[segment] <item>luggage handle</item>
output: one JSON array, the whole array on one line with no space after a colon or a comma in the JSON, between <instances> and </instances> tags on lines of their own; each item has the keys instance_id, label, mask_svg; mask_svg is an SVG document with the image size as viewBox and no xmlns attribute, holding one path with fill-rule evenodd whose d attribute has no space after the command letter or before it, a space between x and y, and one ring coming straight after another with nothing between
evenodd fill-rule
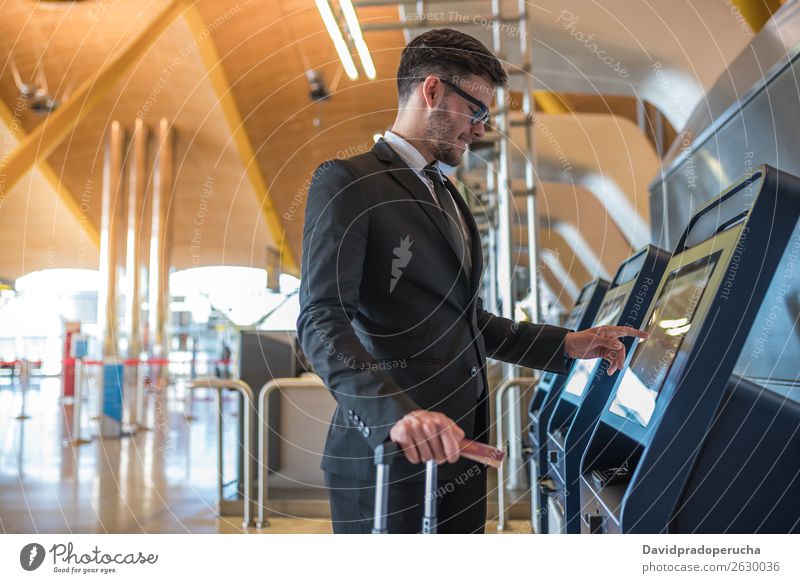
<instances>
[{"instance_id":1,"label":"luggage handle","mask_svg":"<svg viewBox=\"0 0 800 583\"><path fill-rule=\"evenodd\" d=\"M399 444L392 441L388 441L376 447L374 457L374 463L376 467L376 476L375 505L372 534L387 534L388 490L391 462L397 457L403 455L403 451ZM438 477L438 467L435 460L426 461L424 510L422 526L422 534L435 534L437 530L436 494ZM460 447L462 457L490 466L496 469L500 467L505 454L503 450L481 443L470 440L462 440Z\"/></svg>"},{"instance_id":2,"label":"luggage handle","mask_svg":"<svg viewBox=\"0 0 800 583\"><path fill-rule=\"evenodd\" d=\"M372 534L387 534L388 490L391 463L393 458L403 453L402 449L397 443L389 441L379 445L375 450L374 461L376 468L375 510L372 530ZM435 496L438 478L438 468L436 460L428 460L426 464L424 510L422 524L422 534L435 534L437 530L437 513Z\"/></svg>"}]
</instances>

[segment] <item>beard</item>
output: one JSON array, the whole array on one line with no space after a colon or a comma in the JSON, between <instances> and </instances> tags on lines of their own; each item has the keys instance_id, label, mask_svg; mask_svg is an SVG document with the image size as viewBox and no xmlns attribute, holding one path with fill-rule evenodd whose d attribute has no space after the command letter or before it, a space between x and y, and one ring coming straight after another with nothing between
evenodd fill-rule
<instances>
[{"instance_id":1,"label":"beard","mask_svg":"<svg viewBox=\"0 0 800 583\"><path fill-rule=\"evenodd\" d=\"M457 146L458 134L456 130L455 125L450 118L448 111L443 109L435 109L430 112L423 134L425 141L430 147L435 159L449 166L454 167L461 163L462 152Z\"/></svg>"}]
</instances>

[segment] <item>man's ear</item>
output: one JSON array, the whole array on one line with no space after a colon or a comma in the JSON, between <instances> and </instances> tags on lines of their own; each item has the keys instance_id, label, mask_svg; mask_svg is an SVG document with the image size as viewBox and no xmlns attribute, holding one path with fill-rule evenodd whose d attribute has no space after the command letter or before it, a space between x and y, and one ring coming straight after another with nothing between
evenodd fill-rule
<instances>
[{"instance_id":1,"label":"man's ear","mask_svg":"<svg viewBox=\"0 0 800 583\"><path fill-rule=\"evenodd\" d=\"M421 85L422 91L422 96L425 104L431 109L437 108L441 103L444 97L444 84L434 75L429 75Z\"/></svg>"}]
</instances>

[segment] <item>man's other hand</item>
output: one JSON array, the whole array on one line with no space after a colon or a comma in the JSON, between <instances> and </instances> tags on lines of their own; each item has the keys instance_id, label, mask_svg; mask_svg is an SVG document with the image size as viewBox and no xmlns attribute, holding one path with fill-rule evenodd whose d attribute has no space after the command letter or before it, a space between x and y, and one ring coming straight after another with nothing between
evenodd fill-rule
<instances>
[{"instance_id":1,"label":"man's other hand","mask_svg":"<svg viewBox=\"0 0 800 583\"><path fill-rule=\"evenodd\" d=\"M611 375L623 367L626 355L624 345L617 339L624 337L634 337L644 339L648 337L648 333L626 326L600 326L581 331L567 333L565 340L565 349L569 357L580 359L602 358L608 361L609 365L606 374Z\"/></svg>"},{"instance_id":2,"label":"man's other hand","mask_svg":"<svg viewBox=\"0 0 800 583\"><path fill-rule=\"evenodd\" d=\"M407 414L392 426L389 435L390 439L401 446L407 459L410 463L415 464L433 459L438 463L448 462L453 463L460 459L460 442L465 436L464 431L455 424L450 418L440 413L418 409Z\"/></svg>"}]
</instances>

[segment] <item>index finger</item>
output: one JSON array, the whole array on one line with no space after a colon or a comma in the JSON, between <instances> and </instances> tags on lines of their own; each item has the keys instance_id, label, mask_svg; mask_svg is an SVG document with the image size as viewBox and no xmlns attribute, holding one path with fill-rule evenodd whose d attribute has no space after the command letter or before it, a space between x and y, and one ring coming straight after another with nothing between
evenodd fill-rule
<instances>
[{"instance_id":1,"label":"index finger","mask_svg":"<svg viewBox=\"0 0 800 583\"><path fill-rule=\"evenodd\" d=\"M444 448L446 458L448 462L455 463L460 458L460 450L459 445L451 431L443 431L440 435L441 441Z\"/></svg>"},{"instance_id":2,"label":"index finger","mask_svg":"<svg viewBox=\"0 0 800 583\"><path fill-rule=\"evenodd\" d=\"M649 337L649 334L647 332L630 327L626 326L605 326L605 330L609 332L616 337L635 337L645 339Z\"/></svg>"}]
</instances>

